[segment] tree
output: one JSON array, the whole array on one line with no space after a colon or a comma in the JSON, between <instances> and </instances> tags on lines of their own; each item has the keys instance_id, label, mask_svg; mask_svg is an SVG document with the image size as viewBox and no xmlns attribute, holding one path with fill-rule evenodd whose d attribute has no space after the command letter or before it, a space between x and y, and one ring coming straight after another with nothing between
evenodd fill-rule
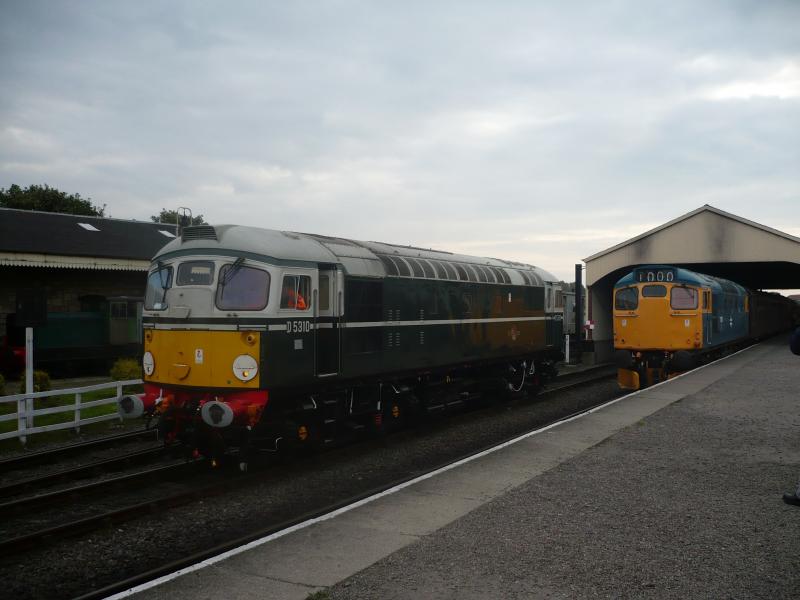
<instances>
[{"instance_id":1,"label":"tree","mask_svg":"<svg viewBox=\"0 0 800 600\"><path fill-rule=\"evenodd\" d=\"M23 190L19 185L13 184L7 189L0 189L0 207L6 208L70 214L103 217L105 212L106 204L99 208L93 204L90 198L84 199L78 194L69 194L50 187L46 184L42 185L31 185Z\"/></svg>"},{"instance_id":2,"label":"tree","mask_svg":"<svg viewBox=\"0 0 800 600\"><path fill-rule=\"evenodd\" d=\"M165 223L176 224L178 221L178 211L174 210L162 209L159 215L150 217L153 222L160 223ZM190 225L198 225L207 224L202 215L192 217Z\"/></svg>"}]
</instances>

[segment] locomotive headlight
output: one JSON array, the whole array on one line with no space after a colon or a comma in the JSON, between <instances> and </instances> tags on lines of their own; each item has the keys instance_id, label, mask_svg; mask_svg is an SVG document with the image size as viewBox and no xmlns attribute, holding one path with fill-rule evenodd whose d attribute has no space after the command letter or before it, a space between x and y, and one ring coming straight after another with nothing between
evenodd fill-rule
<instances>
[{"instance_id":1,"label":"locomotive headlight","mask_svg":"<svg viewBox=\"0 0 800 600\"><path fill-rule=\"evenodd\" d=\"M238 379L245 382L253 379L258 374L258 366L256 360L252 357L248 355L239 355L233 362L233 373Z\"/></svg>"},{"instance_id":2,"label":"locomotive headlight","mask_svg":"<svg viewBox=\"0 0 800 600\"><path fill-rule=\"evenodd\" d=\"M144 353L142 362L144 373L148 376L152 375L154 371L155 363L152 353L148 351Z\"/></svg>"}]
</instances>

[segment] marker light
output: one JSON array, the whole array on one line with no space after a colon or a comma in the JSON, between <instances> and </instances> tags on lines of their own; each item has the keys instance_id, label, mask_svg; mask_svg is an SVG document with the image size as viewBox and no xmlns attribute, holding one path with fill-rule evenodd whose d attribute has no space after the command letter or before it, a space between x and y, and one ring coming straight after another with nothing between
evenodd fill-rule
<instances>
[{"instance_id":1,"label":"marker light","mask_svg":"<svg viewBox=\"0 0 800 600\"><path fill-rule=\"evenodd\" d=\"M245 382L253 379L257 375L258 367L256 360L252 357L248 355L239 355L233 362L233 373L238 379Z\"/></svg>"},{"instance_id":2,"label":"marker light","mask_svg":"<svg viewBox=\"0 0 800 600\"><path fill-rule=\"evenodd\" d=\"M144 353L142 362L143 368L145 375L149 376L153 374L155 366L154 358L150 351Z\"/></svg>"}]
</instances>

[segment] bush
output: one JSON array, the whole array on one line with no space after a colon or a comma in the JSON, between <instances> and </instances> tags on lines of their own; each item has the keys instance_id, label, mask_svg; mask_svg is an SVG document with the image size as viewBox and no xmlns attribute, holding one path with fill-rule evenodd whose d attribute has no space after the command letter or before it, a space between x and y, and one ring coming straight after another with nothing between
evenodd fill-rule
<instances>
[{"instance_id":1,"label":"bush","mask_svg":"<svg viewBox=\"0 0 800 600\"><path fill-rule=\"evenodd\" d=\"M34 370L33 375L33 392L47 391L51 390L51 381L48 373L42 370ZM20 378L20 393L26 393L26 377L24 371Z\"/></svg>"},{"instance_id":2,"label":"bush","mask_svg":"<svg viewBox=\"0 0 800 600\"><path fill-rule=\"evenodd\" d=\"M119 381L141 379L142 375L142 369L140 364L137 360L129 358L121 358L115 362L110 371L111 380Z\"/></svg>"},{"instance_id":3,"label":"bush","mask_svg":"<svg viewBox=\"0 0 800 600\"><path fill-rule=\"evenodd\" d=\"M6 395L5 386L5 381L4 377L0 374L0 396L2 396Z\"/></svg>"}]
</instances>

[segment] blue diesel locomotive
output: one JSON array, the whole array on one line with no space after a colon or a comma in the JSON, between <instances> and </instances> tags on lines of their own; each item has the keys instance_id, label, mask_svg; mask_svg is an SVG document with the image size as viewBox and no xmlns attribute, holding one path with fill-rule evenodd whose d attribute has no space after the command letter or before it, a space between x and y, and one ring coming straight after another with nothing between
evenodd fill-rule
<instances>
[{"instance_id":1,"label":"blue diesel locomotive","mask_svg":"<svg viewBox=\"0 0 800 600\"><path fill-rule=\"evenodd\" d=\"M749 290L732 281L669 265L646 265L638 267L615 284L613 314L615 361L618 367L618 382L623 389L638 389L692 368L702 361L754 339L760 339L791 328L797 308L797 303L780 295Z\"/></svg>"}]
</instances>

